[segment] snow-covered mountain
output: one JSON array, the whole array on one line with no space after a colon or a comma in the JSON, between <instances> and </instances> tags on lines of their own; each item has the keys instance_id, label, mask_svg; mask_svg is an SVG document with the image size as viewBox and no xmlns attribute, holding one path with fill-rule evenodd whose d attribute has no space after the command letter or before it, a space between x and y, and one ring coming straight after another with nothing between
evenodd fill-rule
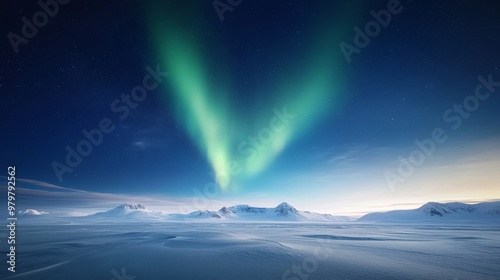
<instances>
[{"instance_id":1,"label":"snow-covered mountain","mask_svg":"<svg viewBox=\"0 0 500 280\"><path fill-rule=\"evenodd\" d=\"M273 208L253 207L248 205L239 205L228 207L223 207L217 211L204 210L196 211L186 214L167 214L163 212L152 211L140 204L122 204L110 210L86 216L90 218L133 219L141 220L149 218L171 220L222 220L243 221L247 220L254 221L307 221L316 222L325 221L351 221L352 219L348 217L339 216L335 216L328 214L322 214L305 211L299 211L292 206L286 203L283 203Z\"/></svg>"},{"instance_id":2,"label":"snow-covered mountain","mask_svg":"<svg viewBox=\"0 0 500 280\"><path fill-rule=\"evenodd\" d=\"M236 220L254 220L277 221L350 221L350 217L335 216L328 214L322 214L305 211L300 211L287 203L284 202L273 208L255 207L247 205L239 205L228 207L223 207L217 211L197 211L184 215L184 218L213 219Z\"/></svg>"},{"instance_id":3,"label":"snow-covered mountain","mask_svg":"<svg viewBox=\"0 0 500 280\"><path fill-rule=\"evenodd\" d=\"M116 218L159 218L166 213L154 211L148 209L144 206L140 204L123 204L104 212L100 212L87 216L88 217Z\"/></svg>"},{"instance_id":4,"label":"snow-covered mountain","mask_svg":"<svg viewBox=\"0 0 500 280\"><path fill-rule=\"evenodd\" d=\"M357 221L374 221L393 222L416 221L454 221L467 220L476 221L498 219L500 220L500 202L486 202L475 204L469 204L457 202L445 203L429 202L416 209L410 210L399 210L380 213L371 213L362 217Z\"/></svg>"},{"instance_id":5,"label":"snow-covered mountain","mask_svg":"<svg viewBox=\"0 0 500 280\"><path fill-rule=\"evenodd\" d=\"M178 214L170 216L170 217L189 218L215 218L220 219L221 217L217 211L212 211L206 210L202 211L200 210L188 214L182 215L184 214Z\"/></svg>"},{"instance_id":6,"label":"snow-covered mountain","mask_svg":"<svg viewBox=\"0 0 500 280\"><path fill-rule=\"evenodd\" d=\"M48 212L40 211L33 209L25 209L27 210L19 211L18 212L18 216L22 217L37 216L47 215L51 213Z\"/></svg>"}]
</instances>

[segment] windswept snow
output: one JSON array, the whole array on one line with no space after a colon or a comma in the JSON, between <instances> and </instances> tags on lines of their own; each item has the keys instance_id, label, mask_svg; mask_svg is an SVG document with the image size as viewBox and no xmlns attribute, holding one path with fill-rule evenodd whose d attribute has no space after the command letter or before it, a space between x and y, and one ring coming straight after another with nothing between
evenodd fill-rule
<instances>
[{"instance_id":1,"label":"windswept snow","mask_svg":"<svg viewBox=\"0 0 500 280\"><path fill-rule=\"evenodd\" d=\"M5 269L0 272L0 279L27 280L49 279L53 280L124 279L176 279L195 280L202 279L237 280L316 279L320 280L343 279L407 280L434 279L500 279L500 246L499 225L491 224L469 225L449 225L445 226L414 224L394 225L369 223L334 223L233 222L211 223L193 221L188 223L147 221L143 223L68 224L61 226L50 224L24 224L18 240L19 246L16 255L20 258L14 275ZM0 231L0 238L6 238L7 231Z\"/></svg>"},{"instance_id":2,"label":"windswept snow","mask_svg":"<svg viewBox=\"0 0 500 280\"><path fill-rule=\"evenodd\" d=\"M338 222L339 217L298 210L286 203L270 208L241 205L223 207L217 211L200 210L187 214L169 214L151 210L140 204L126 204L85 217L54 218L50 215L37 215L40 211L25 211L41 218L24 219L16 245L21 244L15 254L22 260L16 265L16 275L9 274L7 270L0 271L0 279L30 280L35 279L61 280L70 278L74 280L101 279L219 279L224 280L320 279L500 279L499 258L500 244L499 202L474 204L432 202L413 210L369 214L356 222ZM5 228L0 234L0 239L7 238L9 233ZM391 221L379 225L370 221ZM481 222L471 224L471 218ZM450 221L445 224L433 221ZM122 276L125 270L129 277Z\"/></svg>"}]
</instances>

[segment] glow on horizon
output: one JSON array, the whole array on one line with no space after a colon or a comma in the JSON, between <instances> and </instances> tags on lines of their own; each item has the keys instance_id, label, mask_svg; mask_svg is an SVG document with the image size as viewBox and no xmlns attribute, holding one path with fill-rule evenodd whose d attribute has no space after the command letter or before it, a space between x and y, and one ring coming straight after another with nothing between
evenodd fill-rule
<instances>
[{"instance_id":1,"label":"glow on horizon","mask_svg":"<svg viewBox=\"0 0 500 280\"><path fill-rule=\"evenodd\" d=\"M205 207L201 209L193 205L192 197L188 196L174 198L159 194L154 196L104 193L86 191L50 184L40 181L18 178L18 193L26 200L22 203L28 208L50 212L54 209L62 208L78 212L88 212L89 209L113 207L123 203L140 203L154 210L163 210L173 213L180 213L179 209L185 209L184 213L197 210L217 210L224 206L230 206L238 204L246 204L254 206L273 207L282 202L287 202L299 210L338 215L360 216L365 213L409 209L414 209L428 202L454 202L475 203L485 201L500 200L500 174L498 170L500 163L499 137L490 139L485 139L470 145L451 143L432 158L433 160L421 166L408 180L391 191L383 175L386 167L382 162L388 163L386 159L378 160L376 164L361 156L357 164L349 165L350 169L338 170L329 181L314 181L321 173L308 173L291 176L285 180L277 175L281 187L271 181L261 190L239 194L228 195L224 193L219 197L209 200ZM317 168L329 175L332 175L331 166L323 165ZM309 191L304 191L304 183L308 183ZM59 201L66 201L68 205L59 205ZM395 156L384 150L390 159ZM3 188L7 187L4 181ZM357 174L362 172L363 176Z\"/></svg>"},{"instance_id":2,"label":"glow on horizon","mask_svg":"<svg viewBox=\"0 0 500 280\"><path fill-rule=\"evenodd\" d=\"M473 144L451 143L430 158L428 162L417 168L414 174L407 178L405 182L397 186L394 191L388 186L383 175L389 161L381 160L375 163L364 157L359 160L360 165L355 164L349 169L342 170L326 181L316 181L315 192L320 192L321 196L304 193L301 186L303 182L298 179L297 187L289 191L290 201L295 201L300 207L326 213L354 215L360 215L372 212L382 212L396 210L414 209L428 202L455 202L474 203L495 200L500 200L500 173L497 169L500 165L500 154L499 137L483 139ZM314 180L317 174L305 174L303 180ZM325 169L323 173L332 174L331 169ZM396 158L395 154L389 154L388 158ZM359 173L363 175L350 176Z\"/></svg>"},{"instance_id":3,"label":"glow on horizon","mask_svg":"<svg viewBox=\"0 0 500 280\"><path fill-rule=\"evenodd\" d=\"M324 192L319 196L296 195L292 193L278 197L260 194L256 195L249 195L244 198L240 197L223 198L211 200L203 209L194 206L192 197L174 198L159 196L158 197L91 192L79 192L77 196L71 189L65 190L51 189L42 190L23 187L18 191L25 197L25 207L56 213L65 211L70 212L90 213L109 209L124 203L140 203L152 210L161 210L170 213L186 213L198 210L218 210L224 206L231 206L239 204L246 204L258 207L274 207L283 202L287 202L299 210L309 211L334 215L361 216L366 213L396 210L415 209L428 202L454 202L475 203L494 200L500 200L500 191L497 185L500 174L482 182L482 186L471 189L467 183L457 186L455 180L460 180L460 177L449 180L442 180L439 188L429 187L432 179L425 181L418 180L395 192L391 192L382 186L372 186L364 190L355 189L351 192L343 192L341 196L333 192ZM53 202L63 199L72 203L69 205L61 205Z\"/></svg>"}]
</instances>

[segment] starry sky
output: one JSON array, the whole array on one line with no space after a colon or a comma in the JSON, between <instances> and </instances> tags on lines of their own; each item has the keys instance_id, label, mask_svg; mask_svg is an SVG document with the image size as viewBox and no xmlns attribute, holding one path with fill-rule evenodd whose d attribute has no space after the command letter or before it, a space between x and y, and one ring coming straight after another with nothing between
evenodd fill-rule
<instances>
[{"instance_id":1,"label":"starry sky","mask_svg":"<svg viewBox=\"0 0 500 280\"><path fill-rule=\"evenodd\" d=\"M0 10L3 36L0 52L0 78L1 162L6 174L0 174L0 181L5 189L8 165L16 165L20 200L24 207L45 210L71 209L78 213L126 202L141 202L152 208L181 212L240 203L272 207L285 200L299 209L328 213L356 215L372 211L413 208L428 201L458 201L470 202L500 199L500 131L500 13L495 0L478 3L434 1L244 1L61 1L46 7L53 14L43 17L43 8L35 1L6 1ZM393 9L390 19L374 31L365 29L382 12ZM357 30L374 35L363 42Z\"/></svg>"}]
</instances>

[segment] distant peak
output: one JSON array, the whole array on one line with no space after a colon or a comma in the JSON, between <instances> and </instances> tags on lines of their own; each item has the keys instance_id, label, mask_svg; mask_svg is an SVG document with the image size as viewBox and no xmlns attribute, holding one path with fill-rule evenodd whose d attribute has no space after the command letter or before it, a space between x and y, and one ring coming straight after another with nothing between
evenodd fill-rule
<instances>
[{"instance_id":1,"label":"distant peak","mask_svg":"<svg viewBox=\"0 0 500 280\"><path fill-rule=\"evenodd\" d=\"M442 203L431 201L432 202L428 202L424 205L431 205L442 204Z\"/></svg>"},{"instance_id":2,"label":"distant peak","mask_svg":"<svg viewBox=\"0 0 500 280\"><path fill-rule=\"evenodd\" d=\"M429 202L417 209L422 211L431 216L442 216L455 213L469 213L474 212L477 210L474 206L467 204L459 202L442 203L434 202Z\"/></svg>"},{"instance_id":3,"label":"distant peak","mask_svg":"<svg viewBox=\"0 0 500 280\"><path fill-rule=\"evenodd\" d=\"M123 209L140 210L146 210L146 207L141 204L133 204L127 203L129 204L123 204L116 207L118 209Z\"/></svg>"},{"instance_id":4,"label":"distant peak","mask_svg":"<svg viewBox=\"0 0 500 280\"><path fill-rule=\"evenodd\" d=\"M428 202L420 207L419 209L421 209L429 207L457 207L470 206L470 205L460 202L450 202L446 203L434 202Z\"/></svg>"},{"instance_id":5,"label":"distant peak","mask_svg":"<svg viewBox=\"0 0 500 280\"><path fill-rule=\"evenodd\" d=\"M233 213L232 210L225 206L223 207L218 211L223 214L228 214Z\"/></svg>"},{"instance_id":6,"label":"distant peak","mask_svg":"<svg viewBox=\"0 0 500 280\"><path fill-rule=\"evenodd\" d=\"M283 202L276 207L277 208L288 208L295 209L294 207L289 204L285 202Z\"/></svg>"},{"instance_id":7,"label":"distant peak","mask_svg":"<svg viewBox=\"0 0 500 280\"><path fill-rule=\"evenodd\" d=\"M419 207L420 208L424 208L432 206L436 206L441 205L441 203L435 202L428 202Z\"/></svg>"},{"instance_id":8,"label":"distant peak","mask_svg":"<svg viewBox=\"0 0 500 280\"><path fill-rule=\"evenodd\" d=\"M21 215L30 215L37 216L50 214L48 212L40 211L33 209L27 209L23 211L18 211L18 214Z\"/></svg>"},{"instance_id":9,"label":"distant peak","mask_svg":"<svg viewBox=\"0 0 500 280\"><path fill-rule=\"evenodd\" d=\"M283 202L276 207L274 211L280 216L286 216L284 217L292 216L298 214L298 210L293 207L287 203L285 202Z\"/></svg>"}]
</instances>

